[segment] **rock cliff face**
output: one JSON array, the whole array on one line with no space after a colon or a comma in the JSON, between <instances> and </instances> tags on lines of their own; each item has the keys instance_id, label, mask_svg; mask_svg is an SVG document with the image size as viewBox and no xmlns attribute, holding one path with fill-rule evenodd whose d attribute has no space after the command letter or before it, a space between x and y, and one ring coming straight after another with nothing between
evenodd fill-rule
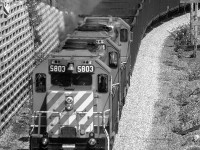
<instances>
[{"instance_id":1,"label":"rock cliff face","mask_svg":"<svg viewBox=\"0 0 200 150\"><path fill-rule=\"evenodd\" d=\"M30 99L28 85L30 74L35 66L35 62L46 56L49 52L58 46L59 42L59 33L63 32L65 27L63 13L54 7L42 2L35 3L35 8L28 5L28 3L35 1L21 0L0 0L0 133L5 128L11 118L23 104L26 100Z\"/></svg>"}]
</instances>

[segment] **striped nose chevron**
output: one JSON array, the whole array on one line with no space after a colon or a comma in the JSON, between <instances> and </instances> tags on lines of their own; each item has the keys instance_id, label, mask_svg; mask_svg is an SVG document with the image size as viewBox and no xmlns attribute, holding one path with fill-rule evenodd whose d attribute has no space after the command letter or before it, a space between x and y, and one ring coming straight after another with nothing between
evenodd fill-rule
<instances>
[{"instance_id":1,"label":"striped nose chevron","mask_svg":"<svg viewBox=\"0 0 200 150\"><path fill-rule=\"evenodd\" d=\"M74 127L79 130L84 124L84 131L89 132L93 131L93 111L94 113L93 106L93 101L94 97L92 91L69 91L65 92L51 91L48 93L47 100L47 110L49 111L60 112L60 115L53 113L48 113L47 116L47 132L54 135L58 135L60 126L58 125L63 125L60 127L69 126ZM70 102L70 104L71 109L70 110L66 109L67 105L68 107ZM70 101L67 100L70 99Z\"/></svg>"}]
</instances>

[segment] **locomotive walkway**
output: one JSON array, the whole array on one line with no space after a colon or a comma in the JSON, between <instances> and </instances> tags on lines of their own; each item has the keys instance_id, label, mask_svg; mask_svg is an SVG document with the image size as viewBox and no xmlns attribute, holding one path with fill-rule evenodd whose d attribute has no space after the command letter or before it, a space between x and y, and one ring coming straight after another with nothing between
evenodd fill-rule
<instances>
[{"instance_id":1,"label":"locomotive walkway","mask_svg":"<svg viewBox=\"0 0 200 150\"><path fill-rule=\"evenodd\" d=\"M155 116L156 111L154 107L157 101L162 98L159 92L160 87L159 83L160 75L161 59L162 50L164 46L166 38L170 35L170 31L179 26L188 22L189 22L189 14L187 14L182 16L175 18L165 23L154 29L145 36L141 42L139 51L134 68L131 80L131 85L127 97L125 106L124 106L122 115L119 126L119 131L116 137L115 141L114 150L165 150L172 149L168 148L155 148L151 146L158 142L163 142L163 144L166 144L164 137L154 136L153 129L157 128L155 126L153 121Z\"/></svg>"}]
</instances>

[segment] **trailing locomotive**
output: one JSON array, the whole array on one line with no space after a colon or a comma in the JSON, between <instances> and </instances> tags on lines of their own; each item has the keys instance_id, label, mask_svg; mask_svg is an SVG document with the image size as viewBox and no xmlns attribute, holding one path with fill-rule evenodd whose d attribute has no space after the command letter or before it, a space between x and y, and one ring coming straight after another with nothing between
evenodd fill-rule
<instances>
[{"instance_id":1,"label":"trailing locomotive","mask_svg":"<svg viewBox=\"0 0 200 150\"><path fill-rule=\"evenodd\" d=\"M74 37L81 38L85 38L106 39L107 42L105 44L108 53L114 49L118 49L119 53L120 61L120 70L118 70L110 65L109 64L108 59L107 61L103 60L107 65L111 67L112 71L112 76L114 79L113 83L120 83L120 87L121 95L120 105L123 105L129 85L130 85L131 67L130 43L132 42L133 34L130 29L130 26L122 19L118 17L86 17L83 22L75 31L72 36ZM117 81L117 76L119 75L119 81ZM121 74L120 76L119 74L120 72Z\"/></svg>"},{"instance_id":2,"label":"trailing locomotive","mask_svg":"<svg viewBox=\"0 0 200 150\"><path fill-rule=\"evenodd\" d=\"M130 28L122 19L114 17L87 17L72 35L68 36L59 49L51 53L48 58L35 68L33 75L33 108L34 112L30 135L30 150L41 149L46 149L50 150L57 149L87 149L107 150L112 149L115 135L117 132L121 110L129 83L131 68L130 42L132 42Z\"/></svg>"}]
</instances>

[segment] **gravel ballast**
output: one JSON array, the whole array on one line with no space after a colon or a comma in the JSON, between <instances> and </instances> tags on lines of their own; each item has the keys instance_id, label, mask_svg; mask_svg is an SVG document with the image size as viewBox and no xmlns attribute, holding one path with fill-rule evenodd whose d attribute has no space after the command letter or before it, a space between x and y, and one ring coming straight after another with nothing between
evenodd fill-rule
<instances>
[{"instance_id":1,"label":"gravel ballast","mask_svg":"<svg viewBox=\"0 0 200 150\"><path fill-rule=\"evenodd\" d=\"M176 18L164 23L158 27L155 28L144 37L141 43L136 61L133 72L131 80L131 85L128 92L125 105L123 108L122 116L119 125L119 131L116 137L114 146L114 150L150 150L149 145L156 140L162 140L151 137L151 133L153 126L153 120L155 113L154 105L158 100L162 98L159 92L160 85L159 82L160 77L161 55L162 49L164 46L165 39L169 36L172 31L179 26L184 24L189 23L189 13L184 15Z\"/></svg>"}]
</instances>

